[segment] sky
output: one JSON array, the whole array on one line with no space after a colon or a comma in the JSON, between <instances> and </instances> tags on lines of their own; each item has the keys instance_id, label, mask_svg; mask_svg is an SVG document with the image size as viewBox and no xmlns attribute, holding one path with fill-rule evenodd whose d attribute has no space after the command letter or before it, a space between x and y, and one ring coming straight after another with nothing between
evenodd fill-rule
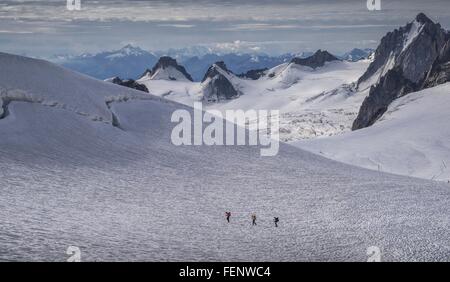
<instances>
[{"instance_id":1,"label":"sky","mask_svg":"<svg viewBox=\"0 0 450 282\"><path fill-rule=\"evenodd\" d=\"M450 29L450 0L381 0L381 11L370 11L367 7L367 0L212 0L175 0L171 1L135 0L81 0L81 11L69 11L66 6L67 0L0 0L0 51L5 52L38 57L44 57L59 54L71 54L90 53L118 49L125 45L130 44L152 51L199 46L207 47L214 51L247 53L252 52L264 53L275 55L290 52L314 51L320 48L339 54L354 48L375 48L383 35L387 32L412 21L419 12L424 12L433 20L441 23L444 28Z\"/></svg>"}]
</instances>

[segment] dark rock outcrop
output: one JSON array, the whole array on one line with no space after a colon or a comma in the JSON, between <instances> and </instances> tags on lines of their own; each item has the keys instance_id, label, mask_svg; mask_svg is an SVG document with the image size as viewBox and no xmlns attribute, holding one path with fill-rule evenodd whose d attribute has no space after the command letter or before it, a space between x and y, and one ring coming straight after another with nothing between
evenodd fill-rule
<instances>
[{"instance_id":1,"label":"dark rock outcrop","mask_svg":"<svg viewBox=\"0 0 450 282\"><path fill-rule=\"evenodd\" d=\"M239 74L238 77L245 78L249 79L256 80L265 75L268 69L266 68L262 69L250 70L245 73Z\"/></svg>"},{"instance_id":2,"label":"dark rock outcrop","mask_svg":"<svg viewBox=\"0 0 450 282\"><path fill-rule=\"evenodd\" d=\"M123 80L118 77L116 77L111 80L112 83L130 88L145 92L149 93L149 92L146 86L142 84L137 83L134 79Z\"/></svg>"},{"instance_id":3,"label":"dark rock outcrop","mask_svg":"<svg viewBox=\"0 0 450 282\"><path fill-rule=\"evenodd\" d=\"M291 62L296 64L310 67L314 69L320 67L324 66L326 62L337 61L339 61L339 59L328 52L327 51L323 51L319 49L315 54L309 57L305 58L297 58L299 57L293 58Z\"/></svg>"},{"instance_id":4,"label":"dark rock outcrop","mask_svg":"<svg viewBox=\"0 0 450 282\"><path fill-rule=\"evenodd\" d=\"M375 53L375 59L358 82L358 87L365 81L376 75L380 75L378 83L370 89L369 96L364 100L353 126L353 131L370 126L383 115L392 101L407 94L440 84L449 81L449 43L447 32L422 13L416 17L414 22L388 33L382 40Z\"/></svg>"},{"instance_id":5,"label":"dark rock outcrop","mask_svg":"<svg viewBox=\"0 0 450 282\"><path fill-rule=\"evenodd\" d=\"M168 68L171 67L175 68L177 70L185 76L187 80L192 81L193 81L192 77L191 76L186 70L183 66L179 65L176 60L170 57L166 56L162 56L155 65L150 72L149 68L144 72L143 76L151 75L155 74L158 70L162 69L163 70ZM176 80L176 78L170 78L169 76L169 79Z\"/></svg>"},{"instance_id":6,"label":"dark rock outcrop","mask_svg":"<svg viewBox=\"0 0 450 282\"><path fill-rule=\"evenodd\" d=\"M152 70L147 68L142 75L139 76L139 79L146 77L151 77L152 73Z\"/></svg>"},{"instance_id":7,"label":"dark rock outcrop","mask_svg":"<svg viewBox=\"0 0 450 282\"><path fill-rule=\"evenodd\" d=\"M450 34L449 32L447 41L439 56L435 62L424 83L423 88L427 88L436 86L450 81Z\"/></svg>"},{"instance_id":8,"label":"dark rock outcrop","mask_svg":"<svg viewBox=\"0 0 450 282\"><path fill-rule=\"evenodd\" d=\"M222 75L221 71L223 71L228 74L233 74L227 67L225 63L222 61L220 61L213 64L213 65L209 67L203 78L201 82L203 82L209 78L212 78L217 75Z\"/></svg>"},{"instance_id":9,"label":"dark rock outcrop","mask_svg":"<svg viewBox=\"0 0 450 282\"><path fill-rule=\"evenodd\" d=\"M229 71L224 62L217 62L210 67L202 80L203 94L203 100L209 102L217 102L223 100L227 100L239 97L240 93L233 85L229 78L235 75L230 71Z\"/></svg>"},{"instance_id":10,"label":"dark rock outcrop","mask_svg":"<svg viewBox=\"0 0 450 282\"><path fill-rule=\"evenodd\" d=\"M445 43L446 37L446 31L441 28L440 24L435 24L422 13L416 17L415 21L405 26L388 33L387 35L383 37L378 48L375 50L375 59L364 74L358 81L358 85L373 76L390 62L394 61L394 67L400 66L403 71L403 75L411 81L418 82L423 79L426 74L429 70L441 51ZM416 30L417 33L415 38L407 38Z\"/></svg>"},{"instance_id":11,"label":"dark rock outcrop","mask_svg":"<svg viewBox=\"0 0 450 282\"><path fill-rule=\"evenodd\" d=\"M380 82L376 86L372 86L369 96L364 101L360 109L359 115L353 124L353 130L359 129L373 125L387 110L389 105L396 99L409 93L416 91L417 85L404 77L401 68L396 68L388 71L385 76L381 78Z\"/></svg>"}]
</instances>

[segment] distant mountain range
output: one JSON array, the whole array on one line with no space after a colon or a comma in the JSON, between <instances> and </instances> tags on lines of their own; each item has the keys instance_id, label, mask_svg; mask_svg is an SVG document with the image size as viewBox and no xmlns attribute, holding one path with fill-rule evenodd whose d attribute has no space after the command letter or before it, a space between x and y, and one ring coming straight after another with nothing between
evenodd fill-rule
<instances>
[{"instance_id":1,"label":"distant mountain range","mask_svg":"<svg viewBox=\"0 0 450 282\"><path fill-rule=\"evenodd\" d=\"M143 73L144 70L153 65L158 61L158 57L152 53L144 50L138 47L127 45L119 50L103 52L96 54L82 54L78 56L56 56L49 59L52 61L70 69L99 79L105 79L117 76L125 78L135 78Z\"/></svg>"},{"instance_id":2,"label":"distant mountain range","mask_svg":"<svg viewBox=\"0 0 450 282\"><path fill-rule=\"evenodd\" d=\"M340 56L341 59L349 61L354 61L352 62L358 61L362 59L365 59L369 57L373 54L375 50L370 48L361 49L355 48L348 52L346 53L342 56Z\"/></svg>"},{"instance_id":3,"label":"distant mountain range","mask_svg":"<svg viewBox=\"0 0 450 282\"><path fill-rule=\"evenodd\" d=\"M193 48L173 49L163 52L150 52L131 45L128 45L118 50L112 51L108 51L95 54L82 54L77 56L67 55L60 55L49 58L49 60L68 68L76 71L102 80L114 77L120 77L126 79L138 79L146 69L152 68L162 56L169 56L177 60L180 65L183 65L194 81L201 81L210 66L216 62L223 61L231 72L238 74L243 74L253 70L269 69L286 62L290 61L294 58L305 58L311 56L314 52L289 53L276 56L272 56L264 54L240 54L236 53L224 54L209 53L209 50L201 47ZM356 61L368 57L373 50L369 49L353 49L353 50L341 56L337 56L338 58L351 61Z\"/></svg>"}]
</instances>

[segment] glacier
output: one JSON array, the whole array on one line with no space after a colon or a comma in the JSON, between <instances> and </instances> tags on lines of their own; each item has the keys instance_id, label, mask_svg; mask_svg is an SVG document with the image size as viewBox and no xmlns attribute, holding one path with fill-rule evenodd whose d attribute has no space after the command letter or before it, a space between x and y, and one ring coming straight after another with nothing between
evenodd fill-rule
<instances>
[{"instance_id":1,"label":"glacier","mask_svg":"<svg viewBox=\"0 0 450 282\"><path fill-rule=\"evenodd\" d=\"M2 101L14 93L22 93L28 97L27 101L11 101L8 106L9 115L0 120L0 261L63 261L67 260L66 249L70 246L80 247L82 261L365 261L367 247L379 246L383 261L448 261L450 252L449 239L450 191L448 184L368 170L337 162L283 143L277 157L261 158L257 146L174 146L170 140L172 125L169 117L177 109L190 107L152 95L90 78L43 61L0 53L0 81ZM258 217L258 227L252 227L250 216L254 212ZM223 212L232 211L232 223L227 224ZM279 228L273 228L273 216L280 217ZM120 127L113 126L113 116L117 117Z\"/></svg>"}]
</instances>

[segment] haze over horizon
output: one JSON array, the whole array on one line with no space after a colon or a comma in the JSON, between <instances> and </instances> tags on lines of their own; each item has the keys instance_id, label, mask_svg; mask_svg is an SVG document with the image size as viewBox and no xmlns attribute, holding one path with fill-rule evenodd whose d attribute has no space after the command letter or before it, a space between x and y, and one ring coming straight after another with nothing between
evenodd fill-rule
<instances>
[{"instance_id":1,"label":"haze over horizon","mask_svg":"<svg viewBox=\"0 0 450 282\"><path fill-rule=\"evenodd\" d=\"M443 7L448 4L446 0L418 1L382 0L382 11L368 11L365 0L326 1L322 0L283 0L279 1L257 0L239 1L235 0L165 1L121 0L81 0L82 11L67 11L65 0L9 0L0 2L0 51L39 57L51 56L57 54L69 54L92 53L117 49L129 44L153 51L199 46L210 48L219 52L264 53L275 55L290 52L313 51L320 49L326 49L336 54L343 53L353 48L375 48L384 34L413 20L418 13L423 12L433 20L441 23L447 30L450 26L450 16Z\"/></svg>"}]
</instances>

